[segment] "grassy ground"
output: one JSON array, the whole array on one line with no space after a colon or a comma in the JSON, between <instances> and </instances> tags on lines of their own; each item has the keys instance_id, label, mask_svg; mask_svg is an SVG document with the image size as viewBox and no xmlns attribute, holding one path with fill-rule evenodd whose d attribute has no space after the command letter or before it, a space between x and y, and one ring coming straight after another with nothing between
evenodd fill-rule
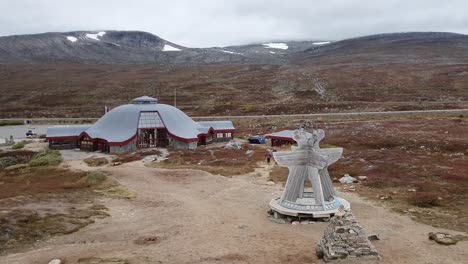
<instances>
[{"instance_id":1,"label":"grassy ground","mask_svg":"<svg viewBox=\"0 0 468 264\"><path fill-rule=\"evenodd\" d=\"M368 176L368 180L355 185L356 190L359 194L382 203L402 213L408 214L416 220L433 225L468 232L468 118L464 116L452 116L454 117L398 118L391 118L364 120L338 120L328 121L316 120L316 125L326 131L326 137L322 145L340 146L344 148L344 155L338 162L330 166L329 170L331 177L337 179L345 174L356 176L362 175ZM278 130L285 128L294 128L303 120L296 120L283 123L279 126L278 121L271 121L257 122L255 127L245 126L240 130L245 134L262 133L276 126ZM285 182L287 177L287 168L274 167L270 175L271 179L276 182ZM344 191L348 191L348 186L342 185Z\"/></svg>"},{"instance_id":2,"label":"grassy ground","mask_svg":"<svg viewBox=\"0 0 468 264\"><path fill-rule=\"evenodd\" d=\"M97 202L97 198L104 196L114 198L131 198L131 194L126 189L120 188L114 181L107 179L106 175L100 172L88 172L66 169L57 167L62 160L59 152L47 149L37 152L22 150L0 152L0 229L0 254L19 251L26 246L54 235L70 234L92 223L97 219L107 217L106 208Z\"/></svg>"},{"instance_id":3,"label":"grassy ground","mask_svg":"<svg viewBox=\"0 0 468 264\"><path fill-rule=\"evenodd\" d=\"M201 148L194 150L171 150L168 159L162 161L157 163L152 163L151 166L162 168L193 169L203 170L214 174L218 174L229 177L253 172L257 166L256 163L261 160L263 160L266 154L265 149L259 147L244 145L243 149L237 150L220 148ZM246 151L253 151L253 153L249 155Z\"/></svg>"},{"instance_id":4,"label":"grassy ground","mask_svg":"<svg viewBox=\"0 0 468 264\"><path fill-rule=\"evenodd\" d=\"M349 61L348 55L335 58L342 62L333 61L332 65L323 62L306 65L221 65L175 68L162 67L153 65L94 65L90 64L16 65L0 65L0 93L4 95L0 99L0 117L83 117L81 113L87 113L87 117L102 117L102 105L107 105L113 108L143 94L156 97L163 103L172 105L174 98L174 90L177 89L177 104L180 109L192 116L259 114L284 114L395 110L464 108L468 107L466 85L468 77L465 64L443 64L420 63L412 64L388 63L388 56L380 63L368 65ZM326 91L320 96L314 89L318 80Z\"/></svg>"}]
</instances>

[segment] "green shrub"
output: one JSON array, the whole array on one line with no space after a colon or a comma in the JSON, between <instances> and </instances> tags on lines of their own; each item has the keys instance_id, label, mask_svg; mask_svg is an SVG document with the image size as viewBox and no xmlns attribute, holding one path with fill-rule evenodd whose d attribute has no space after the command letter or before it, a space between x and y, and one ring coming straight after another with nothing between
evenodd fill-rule
<instances>
[{"instance_id":1,"label":"green shrub","mask_svg":"<svg viewBox=\"0 0 468 264\"><path fill-rule=\"evenodd\" d=\"M29 163L30 167L45 166L55 166L59 165L62 161L61 153L57 150L52 150L47 148L37 153L34 157Z\"/></svg>"},{"instance_id":2,"label":"green shrub","mask_svg":"<svg viewBox=\"0 0 468 264\"><path fill-rule=\"evenodd\" d=\"M9 126L18 125L22 125L24 124L23 121L15 120L2 120L4 121L0 121L0 126Z\"/></svg>"},{"instance_id":3,"label":"green shrub","mask_svg":"<svg viewBox=\"0 0 468 264\"><path fill-rule=\"evenodd\" d=\"M38 137L38 138L43 139L45 139L47 137L46 134L40 134Z\"/></svg>"},{"instance_id":4,"label":"green shrub","mask_svg":"<svg viewBox=\"0 0 468 264\"><path fill-rule=\"evenodd\" d=\"M23 141L21 142L16 143L10 148L15 149L20 149L24 147L25 146L25 142Z\"/></svg>"},{"instance_id":5,"label":"green shrub","mask_svg":"<svg viewBox=\"0 0 468 264\"><path fill-rule=\"evenodd\" d=\"M106 175L100 172L89 172L85 178L85 181L90 184L96 184L100 183L106 179Z\"/></svg>"},{"instance_id":6,"label":"green shrub","mask_svg":"<svg viewBox=\"0 0 468 264\"><path fill-rule=\"evenodd\" d=\"M18 159L14 157L8 156L6 157L4 157L0 158L0 168L3 169L7 167L15 165L19 163Z\"/></svg>"},{"instance_id":7,"label":"green shrub","mask_svg":"<svg viewBox=\"0 0 468 264\"><path fill-rule=\"evenodd\" d=\"M252 105L246 105L245 107L244 105L243 112L248 113L254 112L256 111L256 107Z\"/></svg>"}]
</instances>

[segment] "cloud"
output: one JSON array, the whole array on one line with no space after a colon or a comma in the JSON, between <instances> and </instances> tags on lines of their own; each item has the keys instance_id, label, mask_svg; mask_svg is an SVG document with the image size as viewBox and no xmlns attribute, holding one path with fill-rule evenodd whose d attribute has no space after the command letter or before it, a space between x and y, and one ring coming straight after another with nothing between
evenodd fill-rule
<instances>
[{"instance_id":1,"label":"cloud","mask_svg":"<svg viewBox=\"0 0 468 264\"><path fill-rule=\"evenodd\" d=\"M235 45L264 42L274 40L335 40L378 33L410 31L447 31L468 34L468 16L464 13L468 8L468 2L461 0L444 1L436 0L414 0L410 1L392 0L331 0L323 1L301 0L197 0L173 0L169 1L149 0L90 0L70 1L48 0L17 0L0 2L0 35L26 34L55 31L92 30L140 30L150 32L175 43L191 47L201 47Z\"/></svg>"}]
</instances>

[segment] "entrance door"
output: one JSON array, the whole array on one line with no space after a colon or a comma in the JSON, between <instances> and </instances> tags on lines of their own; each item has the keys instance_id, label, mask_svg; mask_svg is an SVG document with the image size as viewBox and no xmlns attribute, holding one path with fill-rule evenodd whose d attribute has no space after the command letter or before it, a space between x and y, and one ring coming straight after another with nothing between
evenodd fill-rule
<instances>
[{"instance_id":1,"label":"entrance door","mask_svg":"<svg viewBox=\"0 0 468 264\"><path fill-rule=\"evenodd\" d=\"M168 143L167 132L166 134L166 129L157 129L157 146L160 147L167 147Z\"/></svg>"},{"instance_id":2,"label":"entrance door","mask_svg":"<svg viewBox=\"0 0 468 264\"><path fill-rule=\"evenodd\" d=\"M138 138L138 147L141 148L145 148L156 147L156 140L155 133L155 129L139 129Z\"/></svg>"}]
</instances>

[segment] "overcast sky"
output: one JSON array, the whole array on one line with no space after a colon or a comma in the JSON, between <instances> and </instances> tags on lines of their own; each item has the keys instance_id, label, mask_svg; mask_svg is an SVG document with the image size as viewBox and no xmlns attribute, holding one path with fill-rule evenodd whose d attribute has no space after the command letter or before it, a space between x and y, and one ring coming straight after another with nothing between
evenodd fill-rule
<instances>
[{"instance_id":1,"label":"overcast sky","mask_svg":"<svg viewBox=\"0 0 468 264\"><path fill-rule=\"evenodd\" d=\"M162 1L156 0L0 0L0 35L28 34L55 31L92 30L138 30L150 32L175 43L190 47L200 47L221 46L257 43L273 40L334 40L379 33L410 31L444 31L468 34L468 0L315 0L166 0Z\"/></svg>"}]
</instances>

